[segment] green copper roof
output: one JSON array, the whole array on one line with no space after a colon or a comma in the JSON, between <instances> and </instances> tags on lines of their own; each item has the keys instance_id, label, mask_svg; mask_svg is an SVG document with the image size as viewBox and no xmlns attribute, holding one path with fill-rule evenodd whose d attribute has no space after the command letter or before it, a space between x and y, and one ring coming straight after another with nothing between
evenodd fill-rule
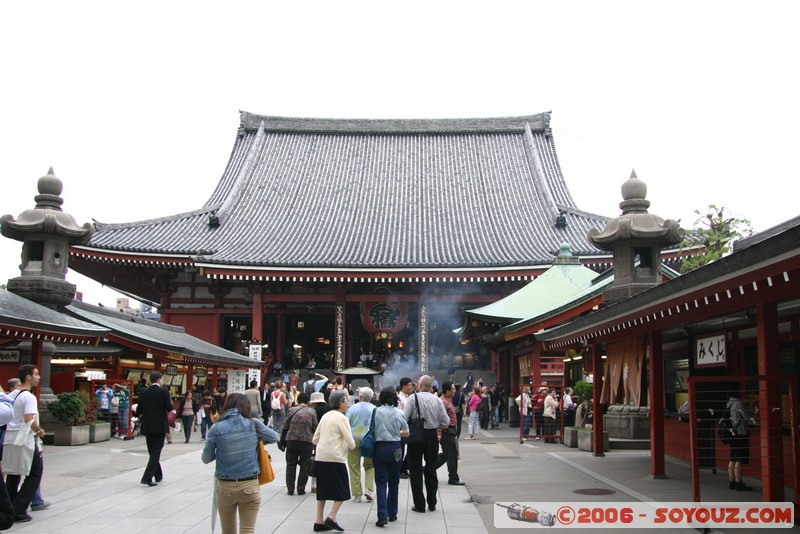
<instances>
[{"instance_id":1,"label":"green copper roof","mask_svg":"<svg viewBox=\"0 0 800 534\"><path fill-rule=\"evenodd\" d=\"M591 287L593 281L598 277L598 273L580 264L579 260L570 254L570 246L566 243L561 245L561 251L551 267L543 274L518 291L494 303L465 312L469 319L508 324L545 313L561 305L567 300L571 300Z\"/></svg>"}]
</instances>

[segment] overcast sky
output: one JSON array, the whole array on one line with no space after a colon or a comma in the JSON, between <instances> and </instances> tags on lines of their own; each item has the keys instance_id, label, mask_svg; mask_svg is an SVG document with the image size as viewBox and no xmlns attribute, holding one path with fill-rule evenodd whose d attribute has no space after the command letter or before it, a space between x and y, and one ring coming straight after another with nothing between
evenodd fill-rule
<instances>
[{"instance_id":1,"label":"overcast sky","mask_svg":"<svg viewBox=\"0 0 800 534\"><path fill-rule=\"evenodd\" d=\"M37 180L51 165L64 184L64 209L78 221L127 222L198 209L209 197L226 164L235 139L240 110L269 115L347 118L437 118L515 116L552 111L552 129L563 173L580 209L612 217L619 214L620 188L633 167L649 188L650 212L693 226L695 210L714 202L750 219L759 231L800 214L796 206L800 161L799 2L674 1L668 2L496 2L446 1L292 2L135 2L125 8L118 2L5 2L0 9L0 111L0 213L15 216L33 206ZM20 244L0 237L0 281L18 276ZM113 304L114 294L71 272L87 302Z\"/></svg>"}]
</instances>

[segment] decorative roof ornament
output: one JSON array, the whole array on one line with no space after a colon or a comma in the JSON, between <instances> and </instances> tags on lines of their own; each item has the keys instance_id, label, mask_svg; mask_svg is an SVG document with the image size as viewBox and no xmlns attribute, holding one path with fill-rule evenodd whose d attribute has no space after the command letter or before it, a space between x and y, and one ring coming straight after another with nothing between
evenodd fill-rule
<instances>
[{"instance_id":1,"label":"decorative roof ornament","mask_svg":"<svg viewBox=\"0 0 800 534\"><path fill-rule=\"evenodd\" d=\"M580 259L572 255L571 251L571 247L569 243L564 242L560 246L560 250L553 262L553 265L575 264L580 265Z\"/></svg>"},{"instance_id":2,"label":"decorative roof ornament","mask_svg":"<svg viewBox=\"0 0 800 534\"><path fill-rule=\"evenodd\" d=\"M610 220L602 231L590 229L587 236L594 245L603 250L613 250L615 243L622 240L637 239L643 239L655 241L661 246L675 245L681 242L685 235L685 230L680 227L678 222L671 219L666 220L659 216L648 212L650 201L646 200L647 188L645 182L639 180L633 169L630 178L622 185L621 190L623 200L619 205L623 213L618 217Z\"/></svg>"}]
</instances>

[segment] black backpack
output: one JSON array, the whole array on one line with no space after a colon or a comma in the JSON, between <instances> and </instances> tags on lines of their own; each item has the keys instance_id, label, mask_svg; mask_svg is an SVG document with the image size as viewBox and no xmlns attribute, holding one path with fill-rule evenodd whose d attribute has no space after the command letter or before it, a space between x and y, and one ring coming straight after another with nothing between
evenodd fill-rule
<instances>
[{"instance_id":1,"label":"black backpack","mask_svg":"<svg viewBox=\"0 0 800 534\"><path fill-rule=\"evenodd\" d=\"M732 422L729 416L725 416L719 420L719 424L718 435L721 442L726 445L730 445L735 435L733 428Z\"/></svg>"}]
</instances>

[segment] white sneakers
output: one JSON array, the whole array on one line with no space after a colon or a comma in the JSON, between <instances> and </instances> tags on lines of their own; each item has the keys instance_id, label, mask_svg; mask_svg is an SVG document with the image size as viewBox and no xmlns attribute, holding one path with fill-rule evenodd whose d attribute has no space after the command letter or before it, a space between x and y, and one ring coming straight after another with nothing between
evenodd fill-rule
<instances>
[{"instance_id":1,"label":"white sneakers","mask_svg":"<svg viewBox=\"0 0 800 534\"><path fill-rule=\"evenodd\" d=\"M373 502L374 498L371 492L370 491L366 491L363 495L364 496L357 496L353 498L353 501L357 503L361 503L365 501L368 502Z\"/></svg>"}]
</instances>

